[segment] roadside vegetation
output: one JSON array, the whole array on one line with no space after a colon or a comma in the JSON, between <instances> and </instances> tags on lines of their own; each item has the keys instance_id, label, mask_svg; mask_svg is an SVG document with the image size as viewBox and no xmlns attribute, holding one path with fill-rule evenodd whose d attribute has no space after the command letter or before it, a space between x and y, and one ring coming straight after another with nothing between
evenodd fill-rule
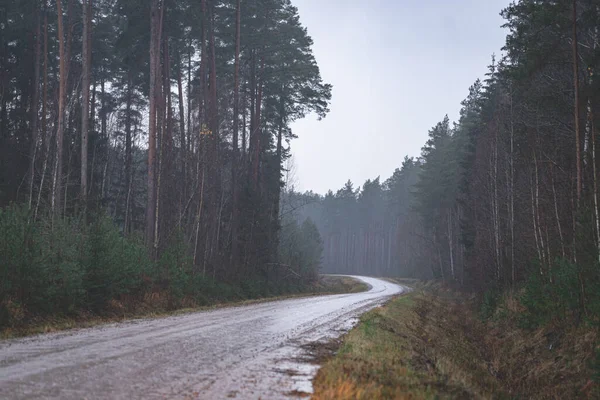
<instances>
[{"instance_id":1,"label":"roadside vegetation","mask_svg":"<svg viewBox=\"0 0 600 400\"><path fill-rule=\"evenodd\" d=\"M525 304L529 289L500 296L492 310L476 296L462 293L438 284L418 285L414 292L397 298L388 304L363 315L358 326L346 335L336 354L323 365L314 382L314 399L515 399L523 398L536 399L598 398L600 391L595 380L599 371L594 351L599 332L592 323L554 320L543 325L537 325Z\"/></svg>"},{"instance_id":2,"label":"roadside vegetation","mask_svg":"<svg viewBox=\"0 0 600 400\"><path fill-rule=\"evenodd\" d=\"M132 235L124 237L109 217L100 215L93 217L89 223L73 217L54 222L54 226L46 219L33 220L25 207L13 206L0 210L0 325L0 335L7 336L48 331L127 318L160 314L182 309L190 309L266 298L315 293L335 293L365 290L367 286L350 278L325 277L320 279L318 275L322 246L318 232L309 219L302 224L288 224L281 238L278 264L271 269L269 274L255 274L244 279L224 280L195 266L188 245L180 233L174 234L169 245L155 261L149 256L143 238Z\"/></svg>"}]
</instances>

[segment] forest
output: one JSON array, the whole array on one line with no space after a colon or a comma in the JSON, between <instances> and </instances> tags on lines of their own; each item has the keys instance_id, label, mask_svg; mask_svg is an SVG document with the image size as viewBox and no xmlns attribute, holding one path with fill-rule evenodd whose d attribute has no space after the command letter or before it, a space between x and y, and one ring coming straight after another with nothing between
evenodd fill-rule
<instances>
[{"instance_id":1,"label":"forest","mask_svg":"<svg viewBox=\"0 0 600 400\"><path fill-rule=\"evenodd\" d=\"M104 311L150 300L167 308L207 304L234 298L252 298L299 290L317 276L323 244L313 223L305 220L281 230L280 215L283 167L290 153L291 123L311 113L326 117L333 87L322 81L308 32L300 23L297 9L287 0L17 0L0 2L0 326L14 325L38 316Z\"/></svg>"},{"instance_id":2,"label":"forest","mask_svg":"<svg viewBox=\"0 0 600 400\"><path fill-rule=\"evenodd\" d=\"M516 1L501 11L507 36L501 57L492 56L485 79L476 79L463 102L457 122L438 115L419 156L399 158L399 168L386 180L376 177L356 187L350 180L341 188L323 195L297 192L285 181L294 133L290 124L312 113L323 119L328 113L333 87L323 81L311 47L313 43L290 0L95 0L17 0L0 5L0 319L5 323L30 315L87 309L103 310L116 299L147 297L149 293L162 293L170 307L244 293L249 297L289 291L315 278L321 265L326 272L437 279L483 294L527 287L523 300L533 318L546 319L556 316L597 317L600 310L600 220L597 149L600 97L596 66L600 57L600 2L596 0Z\"/></svg>"},{"instance_id":3,"label":"forest","mask_svg":"<svg viewBox=\"0 0 600 400\"><path fill-rule=\"evenodd\" d=\"M597 321L600 303L600 246L598 130L600 123L600 84L598 66L600 58L600 2L594 0L576 1L551 1L521 0L512 3L501 12L507 34L501 58L492 57L485 79L475 80L463 102L459 120L453 123L445 116L428 131L428 138L419 157L405 157L400 167L387 180L371 179L358 188L350 181L337 191L324 194L287 192L288 201L316 222L324 240L324 266L327 271L444 280L464 289L487 294L492 300L499 291L526 288L522 300L534 322L574 315L578 321L589 316Z\"/></svg>"}]
</instances>

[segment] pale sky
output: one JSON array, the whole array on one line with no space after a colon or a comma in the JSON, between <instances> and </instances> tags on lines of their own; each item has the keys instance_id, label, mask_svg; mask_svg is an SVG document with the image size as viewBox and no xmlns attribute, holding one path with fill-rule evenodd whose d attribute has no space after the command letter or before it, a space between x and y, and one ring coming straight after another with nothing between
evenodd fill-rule
<instances>
[{"instance_id":1,"label":"pale sky","mask_svg":"<svg viewBox=\"0 0 600 400\"><path fill-rule=\"evenodd\" d=\"M348 178L358 187L368 178L388 178L400 165L405 155L418 156L430 128L448 114L452 122L458 118L460 103L467 95L469 86L478 78L484 78L493 53L500 56L506 34L499 12L509 4L509 0L291 0L299 8L300 20L315 42L313 49L324 81L334 86L330 113L322 122L311 116L291 126L299 138L292 142L297 190L311 190L320 193L341 188Z\"/></svg>"}]
</instances>

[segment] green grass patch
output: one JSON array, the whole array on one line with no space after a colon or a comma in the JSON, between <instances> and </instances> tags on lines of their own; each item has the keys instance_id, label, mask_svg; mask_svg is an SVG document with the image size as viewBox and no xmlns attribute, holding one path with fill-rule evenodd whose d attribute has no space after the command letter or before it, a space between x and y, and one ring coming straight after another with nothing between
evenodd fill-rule
<instances>
[{"instance_id":1,"label":"green grass patch","mask_svg":"<svg viewBox=\"0 0 600 400\"><path fill-rule=\"evenodd\" d=\"M419 290L392 300L388 305L368 312L361 317L360 324L346 336L337 354L323 365L314 382L315 392L313 399L404 399L491 398L494 393L502 393L501 388L489 374L485 362L481 361L481 357L476 346L463 338L458 331L449 330L447 323L459 326L462 315L439 309L439 300Z\"/></svg>"}]
</instances>

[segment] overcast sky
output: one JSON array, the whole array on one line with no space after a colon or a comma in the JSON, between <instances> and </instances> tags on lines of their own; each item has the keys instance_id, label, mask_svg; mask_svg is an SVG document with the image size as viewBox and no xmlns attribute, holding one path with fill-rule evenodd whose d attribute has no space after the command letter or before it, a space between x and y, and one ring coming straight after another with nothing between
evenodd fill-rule
<instances>
[{"instance_id":1,"label":"overcast sky","mask_svg":"<svg viewBox=\"0 0 600 400\"><path fill-rule=\"evenodd\" d=\"M312 116L293 124L293 130L300 137L292 142L297 189L324 193L329 189L337 190L350 178L358 187L368 178L380 177L385 180L399 166L405 155L418 156L429 129L447 114L453 122L457 119L461 101L467 96L469 87L478 77L483 78L493 54L499 55L506 35L499 12L509 4L509 0L291 0L299 9L300 19L314 41L314 52L324 80L334 85L331 112L322 122Z\"/></svg>"}]
</instances>

